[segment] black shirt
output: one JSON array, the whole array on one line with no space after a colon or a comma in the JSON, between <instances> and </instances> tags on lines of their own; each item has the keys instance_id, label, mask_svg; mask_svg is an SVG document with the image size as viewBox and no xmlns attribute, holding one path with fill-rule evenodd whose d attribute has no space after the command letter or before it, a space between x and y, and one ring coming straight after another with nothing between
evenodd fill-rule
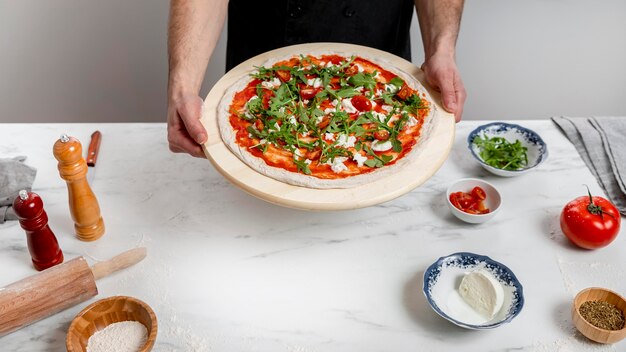
<instances>
[{"instance_id":1,"label":"black shirt","mask_svg":"<svg viewBox=\"0 0 626 352\"><path fill-rule=\"evenodd\" d=\"M409 32L414 6L414 0L252 0L230 0L228 7L228 34L226 66L228 70L248 59L261 53L288 45L315 42L342 42L368 46L389 52L411 61Z\"/></svg>"}]
</instances>

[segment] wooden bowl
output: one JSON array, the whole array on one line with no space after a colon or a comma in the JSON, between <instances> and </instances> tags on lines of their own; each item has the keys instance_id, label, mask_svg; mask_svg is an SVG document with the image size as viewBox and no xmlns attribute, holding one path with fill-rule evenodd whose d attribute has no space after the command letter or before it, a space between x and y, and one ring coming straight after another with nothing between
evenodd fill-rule
<instances>
[{"instance_id":1,"label":"wooden bowl","mask_svg":"<svg viewBox=\"0 0 626 352\"><path fill-rule=\"evenodd\" d=\"M618 342L626 337L626 326L619 330L608 330L599 328L591 324L584 319L579 312L579 308L585 301L603 301L613 304L626 315L626 300L618 294L610 290L602 288L592 287L583 290L576 295L572 309L572 320L577 329L586 337L596 342L607 344Z\"/></svg>"},{"instance_id":2,"label":"wooden bowl","mask_svg":"<svg viewBox=\"0 0 626 352\"><path fill-rule=\"evenodd\" d=\"M70 325L66 339L66 347L68 352L86 352L88 341L91 336L96 332L102 330L107 326L114 323L125 321L136 321L141 323L146 327L148 335L146 343L140 350L140 352L147 352L151 350L155 342L157 333L157 319L153 310L145 303L132 297L122 296L114 296L94 302L82 310L74 319Z\"/></svg>"}]
</instances>

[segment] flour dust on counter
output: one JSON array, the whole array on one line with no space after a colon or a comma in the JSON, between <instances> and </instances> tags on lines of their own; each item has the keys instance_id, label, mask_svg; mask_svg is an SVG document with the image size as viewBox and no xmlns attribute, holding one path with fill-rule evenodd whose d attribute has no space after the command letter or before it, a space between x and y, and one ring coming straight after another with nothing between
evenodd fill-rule
<instances>
[{"instance_id":1,"label":"flour dust on counter","mask_svg":"<svg viewBox=\"0 0 626 352\"><path fill-rule=\"evenodd\" d=\"M124 321L111 324L106 327L102 330L97 332L88 339L87 352L138 352L145 344L148 336L146 327L141 323L134 321Z\"/></svg>"}]
</instances>

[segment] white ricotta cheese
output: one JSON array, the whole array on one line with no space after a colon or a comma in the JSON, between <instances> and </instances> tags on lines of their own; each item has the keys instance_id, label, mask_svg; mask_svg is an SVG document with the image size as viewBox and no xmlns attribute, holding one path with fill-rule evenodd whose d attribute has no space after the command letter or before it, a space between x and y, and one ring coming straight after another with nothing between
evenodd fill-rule
<instances>
[{"instance_id":1,"label":"white ricotta cheese","mask_svg":"<svg viewBox=\"0 0 626 352\"><path fill-rule=\"evenodd\" d=\"M459 289L459 293L466 303L470 306L477 312L487 318L491 319L499 312L503 305L504 295L503 288L499 281L486 269L481 269L467 273L462 280Z\"/></svg>"},{"instance_id":2,"label":"white ricotta cheese","mask_svg":"<svg viewBox=\"0 0 626 352\"><path fill-rule=\"evenodd\" d=\"M364 163L368 158L367 157L362 155L360 152L356 152L353 156L352 160L353 159L356 162L359 167L362 167Z\"/></svg>"},{"instance_id":3,"label":"white ricotta cheese","mask_svg":"<svg viewBox=\"0 0 626 352\"><path fill-rule=\"evenodd\" d=\"M271 81L265 81L261 82L262 87L268 89L273 89L280 86L281 84L280 80L278 78L274 77Z\"/></svg>"},{"instance_id":4,"label":"white ricotta cheese","mask_svg":"<svg viewBox=\"0 0 626 352\"><path fill-rule=\"evenodd\" d=\"M296 116L291 115L293 116L289 116L289 123L290 123L295 126L297 125L297 121L295 117Z\"/></svg>"},{"instance_id":5,"label":"white ricotta cheese","mask_svg":"<svg viewBox=\"0 0 626 352\"><path fill-rule=\"evenodd\" d=\"M335 134L333 133L328 132L324 134L326 135L324 136L326 140L333 141L335 140Z\"/></svg>"},{"instance_id":6,"label":"white ricotta cheese","mask_svg":"<svg viewBox=\"0 0 626 352\"><path fill-rule=\"evenodd\" d=\"M344 163L347 159L347 157L335 157L332 163L328 162L326 163L330 163L332 171L336 173L339 173L348 169L346 165Z\"/></svg>"},{"instance_id":7,"label":"white ricotta cheese","mask_svg":"<svg viewBox=\"0 0 626 352\"><path fill-rule=\"evenodd\" d=\"M349 136L345 134L339 134L337 141L337 145L346 148L350 148L354 147L356 141L356 137L354 136Z\"/></svg>"},{"instance_id":8,"label":"white ricotta cheese","mask_svg":"<svg viewBox=\"0 0 626 352\"><path fill-rule=\"evenodd\" d=\"M406 125L410 127L415 126L418 122L418 120L414 117L412 116L411 115L407 121Z\"/></svg>"},{"instance_id":9,"label":"white ricotta cheese","mask_svg":"<svg viewBox=\"0 0 626 352\"><path fill-rule=\"evenodd\" d=\"M384 123L387 117L385 114L374 111L372 113L373 116L379 120L379 121Z\"/></svg>"},{"instance_id":10,"label":"white ricotta cheese","mask_svg":"<svg viewBox=\"0 0 626 352\"><path fill-rule=\"evenodd\" d=\"M327 115L336 111L334 108L327 108L324 110L324 114L326 114Z\"/></svg>"},{"instance_id":11,"label":"white ricotta cheese","mask_svg":"<svg viewBox=\"0 0 626 352\"><path fill-rule=\"evenodd\" d=\"M362 66L357 63L355 63L355 67L356 66L359 73L364 72L364 68Z\"/></svg>"},{"instance_id":12,"label":"white ricotta cheese","mask_svg":"<svg viewBox=\"0 0 626 352\"><path fill-rule=\"evenodd\" d=\"M393 106L389 105L382 105L382 109L389 113L390 112L393 110Z\"/></svg>"},{"instance_id":13,"label":"white ricotta cheese","mask_svg":"<svg viewBox=\"0 0 626 352\"><path fill-rule=\"evenodd\" d=\"M319 78L316 78L312 79L308 79L307 81L307 85L311 86L314 88L320 88L322 85L322 80Z\"/></svg>"},{"instance_id":14,"label":"white ricotta cheese","mask_svg":"<svg viewBox=\"0 0 626 352\"><path fill-rule=\"evenodd\" d=\"M386 91L391 93L395 93L399 90L397 86L390 84L385 84L385 89Z\"/></svg>"},{"instance_id":15,"label":"white ricotta cheese","mask_svg":"<svg viewBox=\"0 0 626 352\"><path fill-rule=\"evenodd\" d=\"M341 105L346 112L349 113L355 113L359 111L352 105L351 98L347 98L342 100Z\"/></svg>"},{"instance_id":16,"label":"white ricotta cheese","mask_svg":"<svg viewBox=\"0 0 626 352\"><path fill-rule=\"evenodd\" d=\"M392 144L390 140L384 141L374 140L371 144L371 149L375 151L382 152L390 150L392 148Z\"/></svg>"},{"instance_id":17,"label":"white ricotta cheese","mask_svg":"<svg viewBox=\"0 0 626 352\"><path fill-rule=\"evenodd\" d=\"M337 99L334 99L331 103L331 105L336 106L340 103L339 102Z\"/></svg>"},{"instance_id":18,"label":"white ricotta cheese","mask_svg":"<svg viewBox=\"0 0 626 352\"><path fill-rule=\"evenodd\" d=\"M309 159L305 159L304 162L305 164L309 165L313 162Z\"/></svg>"}]
</instances>

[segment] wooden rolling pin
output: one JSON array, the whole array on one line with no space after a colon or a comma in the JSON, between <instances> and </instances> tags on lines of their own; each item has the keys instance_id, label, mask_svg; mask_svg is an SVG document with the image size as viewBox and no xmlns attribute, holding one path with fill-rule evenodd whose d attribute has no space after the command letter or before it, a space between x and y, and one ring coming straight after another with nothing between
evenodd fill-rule
<instances>
[{"instance_id":1,"label":"wooden rolling pin","mask_svg":"<svg viewBox=\"0 0 626 352\"><path fill-rule=\"evenodd\" d=\"M98 263L90 267L82 256L50 268L0 289L0 337L89 299L97 295L96 280L133 265L145 258L146 254L146 248L135 248L103 262Z\"/></svg>"}]
</instances>

